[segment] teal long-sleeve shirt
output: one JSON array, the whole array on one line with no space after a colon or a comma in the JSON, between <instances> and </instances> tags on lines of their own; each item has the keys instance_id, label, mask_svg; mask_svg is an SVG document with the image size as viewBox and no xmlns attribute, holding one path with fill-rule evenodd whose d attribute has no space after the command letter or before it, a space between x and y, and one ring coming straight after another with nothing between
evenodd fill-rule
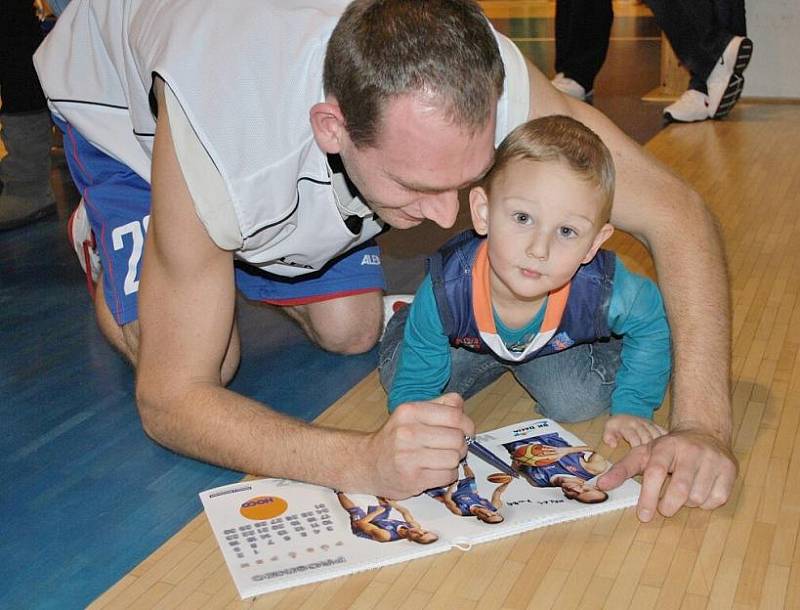
<instances>
[{"instance_id":1,"label":"teal long-sleeve shirt","mask_svg":"<svg viewBox=\"0 0 800 610\"><path fill-rule=\"evenodd\" d=\"M671 371L670 333L660 292L654 282L627 269L617 257L612 295L609 307L608 321L610 331L622 338L621 364L616 376L616 386L612 396L611 414L629 414L651 419L653 411L662 403ZM449 342L438 314L430 276L426 275L416 294L408 316L395 377L389 395L389 411L393 410L401 403L430 399L440 395L450 379L451 363ZM511 345L537 333L541 325L546 306L544 304L534 319L526 327L510 330L495 313L496 328L506 345Z\"/></svg>"}]
</instances>

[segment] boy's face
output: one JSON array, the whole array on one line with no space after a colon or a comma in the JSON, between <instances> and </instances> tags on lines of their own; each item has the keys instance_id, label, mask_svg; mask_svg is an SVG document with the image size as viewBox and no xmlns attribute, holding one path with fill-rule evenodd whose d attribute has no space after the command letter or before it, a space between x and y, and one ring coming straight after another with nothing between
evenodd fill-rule
<instances>
[{"instance_id":1,"label":"boy's face","mask_svg":"<svg viewBox=\"0 0 800 610\"><path fill-rule=\"evenodd\" d=\"M470 192L470 204L474 228L479 234L487 235L493 299L496 303L526 301L536 302L548 293L565 285L582 264L590 261L598 249L613 233L613 226L599 221L602 199L600 188L579 177L563 162L512 161L493 179L490 196L479 186Z\"/></svg>"}]
</instances>

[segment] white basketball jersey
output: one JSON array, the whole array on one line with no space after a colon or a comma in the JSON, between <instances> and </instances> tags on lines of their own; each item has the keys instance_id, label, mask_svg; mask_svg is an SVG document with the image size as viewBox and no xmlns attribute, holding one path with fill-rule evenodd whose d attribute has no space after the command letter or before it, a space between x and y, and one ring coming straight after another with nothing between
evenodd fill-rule
<instances>
[{"instance_id":1,"label":"white basketball jersey","mask_svg":"<svg viewBox=\"0 0 800 610\"><path fill-rule=\"evenodd\" d=\"M309 121L309 108L323 99L322 73L326 43L348 0L311 0L301 3L272 0L72 0L33 59L52 110L72 125L95 146L125 164L149 182L155 119L151 93L155 73L165 81L184 119L206 157L207 165L218 178L227 201L211 202L231 210L231 214L210 214L208 202L197 211L213 239L223 248L234 250L237 257L274 274L292 276L314 271L334 257L375 236L383 225L366 207L361 230L354 234L345 224L335 194L326 155L316 146ZM527 76L520 53L509 40L497 35L509 77L498 110L498 139L527 117ZM176 151L194 200L205 192L187 170L176 140ZM218 218L232 218L233 231L217 229ZM517 83L509 95L509 85Z\"/></svg>"}]
</instances>

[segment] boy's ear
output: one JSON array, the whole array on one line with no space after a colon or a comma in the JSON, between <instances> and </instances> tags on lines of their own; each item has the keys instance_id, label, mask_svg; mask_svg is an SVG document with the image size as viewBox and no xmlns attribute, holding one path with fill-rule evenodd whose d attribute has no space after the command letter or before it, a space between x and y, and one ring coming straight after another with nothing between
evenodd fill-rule
<instances>
[{"instance_id":1,"label":"boy's ear","mask_svg":"<svg viewBox=\"0 0 800 610\"><path fill-rule=\"evenodd\" d=\"M488 195L482 186L475 186L470 190L469 199L472 223L475 230L479 235L486 235L488 231Z\"/></svg>"},{"instance_id":2,"label":"boy's ear","mask_svg":"<svg viewBox=\"0 0 800 610\"><path fill-rule=\"evenodd\" d=\"M343 139L347 137L345 120L340 108L334 99L313 105L308 113L315 141L321 150L327 154L337 154L342 150Z\"/></svg>"},{"instance_id":3,"label":"boy's ear","mask_svg":"<svg viewBox=\"0 0 800 610\"><path fill-rule=\"evenodd\" d=\"M601 246L610 238L614 231L614 227L610 224L606 223L600 229L594 239L591 247L582 261L582 265L592 260Z\"/></svg>"}]
</instances>

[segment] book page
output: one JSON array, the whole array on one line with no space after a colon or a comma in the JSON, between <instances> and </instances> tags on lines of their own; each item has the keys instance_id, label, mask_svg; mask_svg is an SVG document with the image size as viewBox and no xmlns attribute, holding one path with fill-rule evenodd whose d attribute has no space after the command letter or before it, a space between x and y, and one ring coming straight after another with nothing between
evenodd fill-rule
<instances>
[{"instance_id":1,"label":"book page","mask_svg":"<svg viewBox=\"0 0 800 610\"><path fill-rule=\"evenodd\" d=\"M487 463L470 452L467 457L467 462L474 475L480 497L490 500L502 517L502 522L492 525L475 518L462 520L461 536L473 544L552 524L586 517L635 505L639 496L640 486L636 481L628 480L622 486L606 493L595 487L596 479L610 468L611 463L580 439L551 420L541 419L519 423L478 435L476 441L509 466L516 476L501 473L498 468ZM498 483L510 480L504 487Z\"/></svg>"},{"instance_id":2,"label":"book page","mask_svg":"<svg viewBox=\"0 0 800 610\"><path fill-rule=\"evenodd\" d=\"M393 501L368 495L338 493L328 488L278 479L249 480L203 492L199 494L224 556L242 598L442 552L455 546L467 550L471 545L541 527L635 505L640 487L633 480L606 494L593 486L595 480L611 463L553 421L544 419L525 422L478 435L478 443L496 457L491 465L470 451L459 469L459 479L450 486L432 490L407 500Z\"/></svg>"},{"instance_id":3,"label":"book page","mask_svg":"<svg viewBox=\"0 0 800 610\"><path fill-rule=\"evenodd\" d=\"M200 496L208 518L241 597L247 597L297 585L322 580L445 551L451 545L437 534L414 525L415 517L398 510L397 505L414 505L420 497L394 504L370 495L336 493L331 489L283 479L261 479L233 484L202 492Z\"/></svg>"}]
</instances>

